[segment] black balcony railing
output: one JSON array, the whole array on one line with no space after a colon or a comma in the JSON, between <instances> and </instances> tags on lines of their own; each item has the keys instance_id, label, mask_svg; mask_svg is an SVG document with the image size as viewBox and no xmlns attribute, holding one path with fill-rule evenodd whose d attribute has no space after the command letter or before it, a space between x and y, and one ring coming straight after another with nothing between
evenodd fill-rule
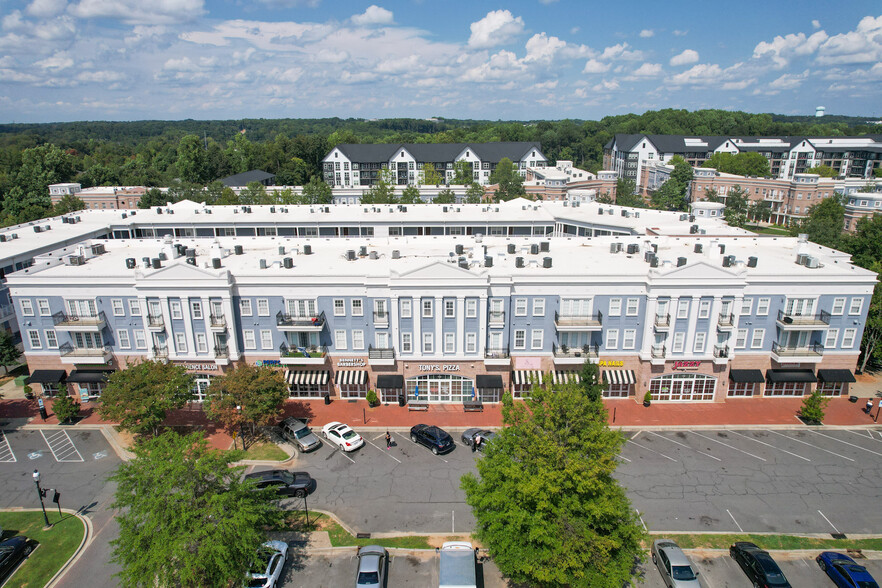
<instances>
[{"instance_id":1,"label":"black balcony railing","mask_svg":"<svg viewBox=\"0 0 882 588\"><path fill-rule=\"evenodd\" d=\"M563 358L570 358L587 357L596 358L599 354L599 345L595 344L591 345L575 346L559 345L553 344L553 353L554 357Z\"/></svg>"},{"instance_id":2,"label":"black balcony railing","mask_svg":"<svg viewBox=\"0 0 882 588\"><path fill-rule=\"evenodd\" d=\"M393 348L381 348L377 347L369 346L368 351L368 355L369 359L394 359L395 355Z\"/></svg>"},{"instance_id":3,"label":"black balcony railing","mask_svg":"<svg viewBox=\"0 0 882 588\"><path fill-rule=\"evenodd\" d=\"M830 319L830 313L826 311L822 311L816 314L789 314L779 309L777 320L784 325L803 326L825 326L829 325Z\"/></svg>"},{"instance_id":4,"label":"black balcony railing","mask_svg":"<svg viewBox=\"0 0 882 588\"><path fill-rule=\"evenodd\" d=\"M276 314L277 326L286 327L313 327L320 328L324 326L326 320L324 311L314 315L293 315L284 313L280 311Z\"/></svg>"},{"instance_id":5,"label":"black balcony railing","mask_svg":"<svg viewBox=\"0 0 882 588\"><path fill-rule=\"evenodd\" d=\"M731 313L720 313L718 320L718 326L733 326L734 322L734 315Z\"/></svg>"},{"instance_id":6,"label":"black balcony railing","mask_svg":"<svg viewBox=\"0 0 882 588\"><path fill-rule=\"evenodd\" d=\"M210 318L210 325L213 327L226 327L226 321L225 316L221 315L215 315L211 314L209 318Z\"/></svg>"},{"instance_id":7,"label":"black balcony railing","mask_svg":"<svg viewBox=\"0 0 882 588\"><path fill-rule=\"evenodd\" d=\"M725 345L715 345L714 348L713 354L715 358L729 358L729 347Z\"/></svg>"},{"instance_id":8,"label":"black balcony railing","mask_svg":"<svg viewBox=\"0 0 882 588\"><path fill-rule=\"evenodd\" d=\"M156 315L148 314L147 318L148 326L153 327L164 327L164 320L162 315Z\"/></svg>"},{"instance_id":9,"label":"black balcony railing","mask_svg":"<svg viewBox=\"0 0 882 588\"><path fill-rule=\"evenodd\" d=\"M75 347L70 343L65 343L58 347L61 356L66 356L70 355L84 357L100 357L110 352L110 347L106 345L97 347Z\"/></svg>"},{"instance_id":10,"label":"black balcony railing","mask_svg":"<svg viewBox=\"0 0 882 588\"><path fill-rule=\"evenodd\" d=\"M492 309L489 313L489 323L505 323L505 311L492 311Z\"/></svg>"},{"instance_id":11,"label":"black balcony railing","mask_svg":"<svg viewBox=\"0 0 882 588\"><path fill-rule=\"evenodd\" d=\"M484 354L486 359L505 359L510 357L510 352L508 347L504 347L500 348L486 348Z\"/></svg>"},{"instance_id":12,"label":"black balcony railing","mask_svg":"<svg viewBox=\"0 0 882 588\"><path fill-rule=\"evenodd\" d=\"M654 324L657 327L670 327L670 314L660 315L657 314L655 317Z\"/></svg>"},{"instance_id":13,"label":"black balcony railing","mask_svg":"<svg viewBox=\"0 0 882 588\"><path fill-rule=\"evenodd\" d=\"M228 345L215 345L214 351L215 353L215 357L222 358L228 358L230 353Z\"/></svg>"},{"instance_id":14,"label":"black balcony railing","mask_svg":"<svg viewBox=\"0 0 882 588\"><path fill-rule=\"evenodd\" d=\"M816 344L799 347L790 347L781 345L777 342L773 342L772 347L772 352L777 355L783 357L812 356L819 356L823 355L824 346Z\"/></svg>"},{"instance_id":15,"label":"black balcony railing","mask_svg":"<svg viewBox=\"0 0 882 588\"><path fill-rule=\"evenodd\" d=\"M104 311L100 311L93 315L83 315L76 313L68 313L60 310L52 315L54 325L58 326L69 325L80 325L85 326L102 324L106 322L106 317Z\"/></svg>"},{"instance_id":16,"label":"black balcony railing","mask_svg":"<svg viewBox=\"0 0 882 588\"><path fill-rule=\"evenodd\" d=\"M169 353L169 350L167 346L153 346L153 353L155 357L168 357Z\"/></svg>"},{"instance_id":17,"label":"black balcony railing","mask_svg":"<svg viewBox=\"0 0 882 588\"><path fill-rule=\"evenodd\" d=\"M656 358L664 358L666 355L666 347L663 345L653 345L651 348L651 357Z\"/></svg>"},{"instance_id":18,"label":"black balcony railing","mask_svg":"<svg viewBox=\"0 0 882 588\"><path fill-rule=\"evenodd\" d=\"M555 314L555 322L558 327L578 327L583 326L587 327L602 326L602 313L578 315L569 315L561 314L556 311Z\"/></svg>"},{"instance_id":19,"label":"black balcony railing","mask_svg":"<svg viewBox=\"0 0 882 588\"><path fill-rule=\"evenodd\" d=\"M383 323L388 324L389 320L389 311L373 311L373 319L375 323Z\"/></svg>"},{"instance_id":20,"label":"black balcony railing","mask_svg":"<svg viewBox=\"0 0 882 588\"><path fill-rule=\"evenodd\" d=\"M290 346L283 344L280 348L280 356L286 358L295 358L299 357L304 358L319 358L324 357L327 353L327 346Z\"/></svg>"}]
</instances>

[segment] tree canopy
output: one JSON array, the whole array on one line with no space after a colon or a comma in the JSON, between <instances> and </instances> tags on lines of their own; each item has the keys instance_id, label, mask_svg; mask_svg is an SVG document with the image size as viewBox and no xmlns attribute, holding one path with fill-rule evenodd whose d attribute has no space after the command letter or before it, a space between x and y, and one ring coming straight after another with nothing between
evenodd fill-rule
<instances>
[{"instance_id":1,"label":"tree canopy","mask_svg":"<svg viewBox=\"0 0 882 588\"><path fill-rule=\"evenodd\" d=\"M722 152L714 154L703 163L702 167L715 169L720 172L745 176L752 176L763 177L770 175L770 168L768 160L761 153L751 152L744 152L736 154Z\"/></svg>"},{"instance_id":2,"label":"tree canopy","mask_svg":"<svg viewBox=\"0 0 882 588\"><path fill-rule=\"evenodd\" d=\"M747 192L738 185L734 185L728 192L725 203L724 218L729 225L733 227L744 227L747 223L749 219L748 215L750 208L750 200Z\"/></svg>"},{"instance_id":3,"label":"tree canopy","mask_svg":"<svg viewBox=\"0 0 882 588\"><path fill-rule=\"evenodd\" d=\"M241 364L219 377L212 379L203 407L206 415L210 420L221 423L229 432L247 426L253 436L256 427L262 427L276 421L281 413L283 404L288 395L286 383L282 372L265 366L257 366L249 364Z\"/></svg>"},{"instance_id":4,"label":"tree canopy","mask_svg":"<svg viewBox=\"0 0 882 588\"><path fill-rule=\"evenodd\" d=\"M619 178L616 183L615 200L615 204L623 206L642 208L646 207L643 197L636 193L636 183L633 179L627 178Z\"/></svg>"},{"instance_id":5,"label":"tree canopy","mask_svg":"<svg viewBox=\"0 0 882 588\"><path fill-rule=\"evenodd\" d=\"M839 195L835 195L824 199L810 208L806 217L792 222L790 228L790 235L807 234L810 241L836 249L842 249L845 208Z\"/></svg>"},{"instance_id":6,"label":"tree canopy","mask_svg":"<svg viewBox=\"0 0 882 588\"><path fill-rule=\"evenodd\" d=\"M822 177L835 178L839 176L839 172L833 168L829 166L825 165L821 165L806 169L804 173L817 174Z\"/></svg>"},{"instance_id":7,"label":"tree canopy","mask_svg":"<svg viewBox=\"0 0 882 588\"><path fill-rule=\"evenodd\" d=\"M489 180L490 184L497 184L498 186L494 194L496 201L507 201L527 195L523 186L523 179L518 171L516 166L510 159L503 157L499 162L491 174Z\"/></svg>"},{"instance_id":8,"label":"tree canopy","mask_svg":"<svg viewBox=\"0 0 882 588\"><path fill-rule=\"evenodd\" d=\"M118 423L122 428L135 433L157 433L169 410L182 408L192 397L192 379L183 366L150 360L132 364L124 369L111 373L101 396L101 403L98 409L102 419Z\"/></svg>"}]
</instances>

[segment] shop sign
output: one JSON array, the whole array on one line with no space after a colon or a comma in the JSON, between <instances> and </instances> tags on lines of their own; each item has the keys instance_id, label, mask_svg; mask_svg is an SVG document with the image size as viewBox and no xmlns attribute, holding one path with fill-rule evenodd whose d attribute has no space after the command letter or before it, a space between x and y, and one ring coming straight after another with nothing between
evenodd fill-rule
<instances>
[{"instance_id":1,"label":"shop sign","mask_svg":"<svg viewBox=\"0 0 882 588\"><path fill-rule=\"evenodd\" d=\"M460 366L456 364L419 364L418 369L425 372L439 372L443 371L447 372L456 371L460 371Z\"/></svg>"},{"instance_id":2,"label":"shop sign","mask_svg":"<svg viewBox=\"0 0 882 588\"><path fill-rule=\"evenodd\" d=\"M366 366L366 360L363 358L340 358L337 362L337 367L362 367Z\"/></svg>"},{"instance_id":3,"label":"shop sign","mask_svg":"<svg viewBox=\"0 0 882 588\"><path fill-rule=\"evenodd\" d=\"M599 360L598 365L601 367L624 367L624 360Z\"/></svg>"},{"instance_id":4,"label":"shop sign","mask_svg":"<svg viewBox=\"0 0 882 588\"><path fill-rule=\"evenodd\" d=\"M218 369L217 365L213 363L179 363L178 365L182 367L188 371L217 371Z\"/></svg>"},{"instance_id":5,"label":"shop sign","mask_svg":"<svg viewBox=\"0 0 882 588\"><path fill-rule=\"evenodd\" d=\"M265 366L270 367L268 366L277 367L282 365L280 360L256 360L254 364L258 367Z\"/></svg>"},{"instance_id":6,"label":"shop sign","mask_svg":"<svg viewBox=\"0 0 882 588\"><path fill-rule=\"evenodd\" d=\"M700 367L700 360L679 360L674 362L673 369L696 369Z\"/></svg>"}]
</instances>

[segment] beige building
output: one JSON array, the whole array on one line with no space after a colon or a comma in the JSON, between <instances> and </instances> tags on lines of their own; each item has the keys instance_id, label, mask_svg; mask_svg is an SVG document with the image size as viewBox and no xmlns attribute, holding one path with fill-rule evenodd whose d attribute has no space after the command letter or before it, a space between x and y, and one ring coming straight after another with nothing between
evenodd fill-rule
<instances>
[{"instance_id":1,"label":"beige building","mask_svg":"<svg viewBox=\"0 0 882 588\"><path fill-rule=\"evenodd\" d=\"M53 205L59 202L64 196L71 195L76 196L84 202L87 209L137 209L139 200L146 193L147 188L143 186L112 187L104 186L82 189L79 183L50 184L49 188L51 201Z\"/></svg>"}]
</instances>

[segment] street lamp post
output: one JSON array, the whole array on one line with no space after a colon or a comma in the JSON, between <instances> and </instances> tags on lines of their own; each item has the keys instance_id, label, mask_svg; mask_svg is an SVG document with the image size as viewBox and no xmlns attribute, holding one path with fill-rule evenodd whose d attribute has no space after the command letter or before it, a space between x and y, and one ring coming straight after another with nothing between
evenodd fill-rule
<instances>
[{"instance_id":1,"label":"street lamp post","mask_svg":"<svg viewBox=\"0 0 882 588\"><path fill-rule=\"evenodd\" d=\"M46 527L51 527L47 516L43 499L44 493L40 485L40 474L36 468L32 474L37 490L40 501L45 524Z\"/></svg>"}]
</instances>

